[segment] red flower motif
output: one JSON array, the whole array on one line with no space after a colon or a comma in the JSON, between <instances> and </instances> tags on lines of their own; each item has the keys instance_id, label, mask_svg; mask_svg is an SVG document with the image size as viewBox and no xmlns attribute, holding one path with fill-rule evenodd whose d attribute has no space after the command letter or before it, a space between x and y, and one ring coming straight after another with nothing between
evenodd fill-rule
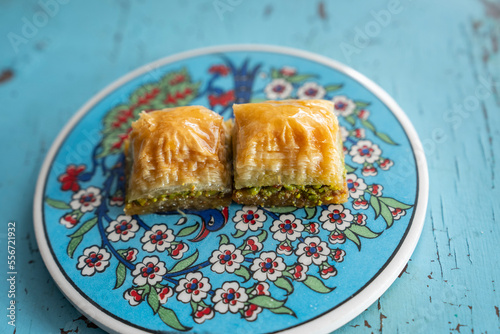
<instances>
[{"instance_id":1,"label":"red flower motif","mask_svg":"<svg viewBox=\"0 0 500 334\"><path fill-rule=\"evenodd\" d=\"M212 94L208 96L209 102L211 107L218 105L225 107L231 102L235 100L234 90L229 90L231 91L224 92L217 96Z\"/></svg>"},{"instance_id":2,"label":"red flower motif","mask_svg":"<svg viewBox=\"0 0 500 334\"><path fill-rule=\"evenodd\" d=\"M78 175L82 173L85 169L84 165L77 166L73 165L69 165L66 170L66 173L59 176L58 180L62 183L61 190L66 191L70 190L74 192L76 192L80 189L80 185L78 183Z\"/></svg>"},{"instance_id":3,"label":"red flower motif","mask_svg":"<svg viewBox=\"0 0 500 334\"><path fill-rule=\"evenodd\" d=\"M209 68L209 73L216 74L218 74L222 76L226 76L230 71L230 70L227 66L223 65L214 65Z\"/></svg>"}]
</instances>

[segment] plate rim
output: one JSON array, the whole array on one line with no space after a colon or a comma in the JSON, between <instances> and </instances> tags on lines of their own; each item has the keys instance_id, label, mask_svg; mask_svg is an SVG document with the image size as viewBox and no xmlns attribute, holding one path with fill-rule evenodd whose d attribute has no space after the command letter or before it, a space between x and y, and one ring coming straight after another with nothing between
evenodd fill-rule
<instances>
[{"instance_id":1,"label":"plate rim","mask_svg":"<svg viewBox=\"0 0 500 334\"><path fill-rule=\"evenodd\" d=\"M152 333L124 323L100 310L82 295L65 277L52 255L45 232L43 216L43 198L46 182L53 160L67 136L84 116L100 101L122 85L143 74L162 66L188 58L217 53L247 51L285 54L311 60L334 69L352 78L367 89L385 104L401 125L410 143L416 164L418 193L410 226L389 261L381 271L352 297L335 308L308 321L280 331L295 334L304 332L305 327L314 326L318 333L328 333L346 324L360 314L380 297L394 282L414 252L422 231L427 207L429 186L427 165L424 150L418 135L409 118L390 95L373 81L350 67L328 57L304 50L281 46L261 44L232 44L199 48L174 54L148 63L127 73L100 90L79 109L64 126L53 142L44 160L38 176L33 203L33 221L37 244L46 267L60 290L75 308L109 333Z\"/></svg>"}]
</instances>

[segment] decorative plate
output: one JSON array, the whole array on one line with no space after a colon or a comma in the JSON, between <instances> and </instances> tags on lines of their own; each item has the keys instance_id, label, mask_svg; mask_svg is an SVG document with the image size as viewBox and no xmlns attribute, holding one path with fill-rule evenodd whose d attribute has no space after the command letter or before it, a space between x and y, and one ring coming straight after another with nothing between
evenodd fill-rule
<instances>
[{"instance_id":1,"label":"decorative plate","mask_svg":"<svg viewBox=\"0 0 500 334\"><path fill-rule=\"evenodd\" d=\"M378 298L398 276L416 246L424 221L428 191L427 167L420 142L410 122L394 101L379 87L357 72L332 60L306 52L279 47L243 45L211 48L184 53L149 64L123 77L90 100L72 119L53 144L40 173L34 201L34 221L39 247L50 273L67 298L83 313L107 331L143 333L171 331L259 333L264 332L330 332L354 318ZM250 207L233 204L221 210L171 212L159 215L125 216L123 210L125 177L122 147L132 122L140 112L191 104L204 105L228 118L232 117L232 104L286 98L320 98L333 100L342 128L350 199L345 205L325 205L307 209Z\"/></svg>"}]
</instances>

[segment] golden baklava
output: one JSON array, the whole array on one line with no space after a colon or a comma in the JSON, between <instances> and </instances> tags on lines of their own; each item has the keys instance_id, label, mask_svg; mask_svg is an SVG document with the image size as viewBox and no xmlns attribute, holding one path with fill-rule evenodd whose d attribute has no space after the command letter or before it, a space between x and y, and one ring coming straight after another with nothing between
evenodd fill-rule
<instances>
[{"instance_id":1,"label":"golden baklava","mask_svg":"<svg viewBox=\"0 0 500 334\"><path fill-rule=\"evenodd\" d=\"M128 142L125 147L127 166L127 184L125 213L132 215L169 211L177 209L196 209L200 210L230 205L231 199L231 191L230 124L224 122L223 117L203 106L186 106L149 112L143 112L138 120L133 123Z\"/></svg>"},{"instance_id":2,"label":"golden baklava","mask_svg":"<svg viewBox=\"0 0 500 334\"><path fill-rule=\"evenodd\" d=\"M234 181L233 200L238 203L248 205L309 207L324 204L342 203L348 200L342 140L340 134L338 121L334 113L333 102L324 100L284 100L233 105L235 120L233 131L233 165Z\"/></svg>"}]
</instances>

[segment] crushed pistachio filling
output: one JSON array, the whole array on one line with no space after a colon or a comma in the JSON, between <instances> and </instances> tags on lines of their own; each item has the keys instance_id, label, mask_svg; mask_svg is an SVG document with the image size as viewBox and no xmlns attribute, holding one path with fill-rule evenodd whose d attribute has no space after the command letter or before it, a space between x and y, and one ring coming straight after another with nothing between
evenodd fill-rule
<instances>
[{"instance_id":1,"label":"crushed pistachio filling","mask_svg":"<svg viewBox=\"0 0 500 334\"><path fill-rule=\"evenodd\" d=\"M155 198L141 198L127 203L126 206L130 208L131 207L138 207L136 206L142 207L151 205L155 203L168 200L181 199L191 199L203 196L209 198L222 198L228 195L219 191L200 191L190 190L192 191L187 191L176 193L168 194L164 194Z\"/></svg>"},{"instance_id":2,"label":"crushed pistachio filling","mask_svg":"<svg viewBox=\"0 0 500 334\"><path fill-rule=\"evenodd\" d=\"M258 195L264 201L277 194L278 198L283 199L288 198L292 196L298 199L303 197L310 201L319 201L324 194L341 190L337 187L328 185L277 185L274 186L257 187L238 189L235 193L236 197L256 196ZM328 196L323 199L325 200L329 200L333 199L333 196Z\"/></svg>"}]
</instances>

